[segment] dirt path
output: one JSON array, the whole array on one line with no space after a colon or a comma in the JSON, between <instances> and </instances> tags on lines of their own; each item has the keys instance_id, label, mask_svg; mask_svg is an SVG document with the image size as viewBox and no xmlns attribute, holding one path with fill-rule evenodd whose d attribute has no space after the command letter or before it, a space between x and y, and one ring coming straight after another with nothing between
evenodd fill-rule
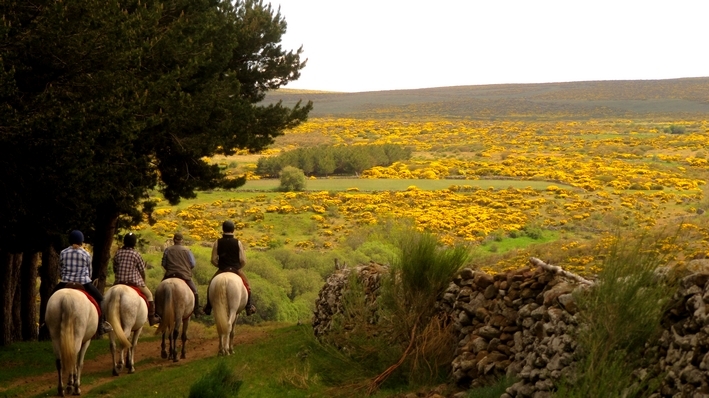
<instances>
[{"instance_id":1,"label":"dirt path","mask_svg":"<svg viewBox=\"0 0 709 398\"><path fill-rule=\"evenodd\" d=\"M136 357L137 361L136 372L141 372L153 369L158 369L173 366L178 366L183 363L217 355L219 344L218 337L189 337L186 348L186 358L176 363L160 359L161 345L161 340L140 340L136 348ZM116 379L112 374L113 365L111 353L107 352L85 362L82 374L81 392L84 394L100 386ZM32 397L51 390L52 394L56 394L57 384L57 371L54 369L42 374L15 380L6 387L10 389L22 386L30 386L23 394L15 397ZM269 331L259 328L240 328L234 340L235 345L248 344L265 337ZM144 364L139 362L147 358L156 358L161 360ZM122 369L120 377L126 375L126 370ZM86 376L91 376L91 381L87 382Z\"/></svg>"}]
</instances>

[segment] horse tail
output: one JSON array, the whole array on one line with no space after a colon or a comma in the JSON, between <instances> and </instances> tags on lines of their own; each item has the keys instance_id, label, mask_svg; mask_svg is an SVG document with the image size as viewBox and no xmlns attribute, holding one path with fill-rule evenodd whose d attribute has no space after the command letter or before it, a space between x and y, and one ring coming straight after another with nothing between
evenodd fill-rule
<instances>
[{"instance_id":1,"label":"horse tail","mask_svg":"<svg viewBox=\"0 0 709 398\"><path fill-rule=\"evenodd\" d=\"M159 326L156 330L155 335L163 333L170 332L174 329L175 321L175 309L173 299L173 291L172 293L173 286L169 285L164 286L162 298L163 302L162 310L161 319Z\"/></svg>"},{"instance_id":2,"label":"horse tail","mask_svg":"<svg viewBox=\"0 0 709 398\"><path fill-rule=\"evenodd\" d=\"M230 329L229 316L229 303L227 295L228 287L228 278L220 278L216 280L215 291L215 297L212 298L213 302L213 306L214 318L218 334L228 333Z\"/></svg>"},{"instance_id":3,"label":"horse tail","mask_svg":"<svg viewBox=\"0 0 709 398\"><path fill-rule=\"evenodd\" d=\"M120 316L121 301L124 295L112 294L109 298L110 301L107 306L107 320L111 325L118 340L124 348L131 348L132 345L125 335ZM111 293L118 293L116 290Z\"/></svg>"},{"instance_id":4,"label":"horse tail","mask_svg":"<svg viewBox=\"0 0 709 398\"><path fill-rule=\"evenodd\" d=\"M76 311L76 305L68 296L64 296L60 308L60 351L60 359L62 367L64 373L72 375L77 364L77 357L78 351L75 342L76 338L75 334L76 320L77 322Z\"/></svg>"}]
</instances>

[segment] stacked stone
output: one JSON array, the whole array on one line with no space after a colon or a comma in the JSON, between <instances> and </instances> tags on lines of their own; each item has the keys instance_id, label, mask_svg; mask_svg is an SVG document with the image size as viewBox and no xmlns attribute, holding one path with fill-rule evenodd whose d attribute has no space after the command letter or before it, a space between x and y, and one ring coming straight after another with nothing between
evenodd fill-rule
<instances>
[{"instance_id":1,"label":"stacked stone","mask_svg":"<svg viewBox=\"0 0 709 398\"><path fill-rule=\"evenodd\" d=\"M507 374L517 377L520 381L507 390L506 397L534 397L549 394L555 379L570 374L565 369L571 365L576 344L568 334L576 328L576 321L573 315L575 310L570 292L577 286L561 276L556 276L540 268L524 268L519 270L492 275L470 269L464 269L446 291L439 305L442 311L449 313L454 320L459 342L452 365L453 377L458 385L472 388L489 384Z\"/></svg>"},{"instance_id":2,"label":"stacked stone","mask_svg":"<svg viewBox=\"0 0 709 398\"><path fill-rule=\"evenodd\" d=\"M576 307L571 294L576 285L557 277L548 283L543 293L539 295L535 301L524 305L519 309L517 322L521 329L514 337L515 342L514 349L516 353L514 360L508 369L508 375L513 375L520 380L505 391L501 398L522 397L544 398L552 396L553 385L561 379L573 380L576 365L574 360L577 345L572 336L578 325L575 315Z\"/></svg>"},{"instance_id":3,"label":"stacked stone","mask_svg":"<svg viewBox=\"0 0 709 398\"><path fill-rule=\"evenodd\" d=\"M312 323L315 337L320 338L328 333L331 329L333 316L342 312L342 297L348 287L349 276L353 273L357 276L364 289L365 298L365 302L373 312L370 316L370 322L375 322L376 316L376 300L381 282L381 276L388 271L388 267L381 264L371 263L350 268L337 269L333 274L329 276L320 292L315 304L316 306Z\"/></svg>"},{"instance_id":4,"label":"stacked stone","mask_svg":"<svg viewBox=\"0 0 709 398\"><path fill-rule=\"evenodd\" d=\"M664 330L657 347L649 347L649 351L657 355L646 355L650 360L648 367L635 372L641 379L646 375L665 374L662 385L652 397L709 397L709 309L706 305L709 301L709 273L701 272L684 277L680 282L678 292L674 295L672 307L664 314L663 321Z\"/></svg>"}]
</instances>

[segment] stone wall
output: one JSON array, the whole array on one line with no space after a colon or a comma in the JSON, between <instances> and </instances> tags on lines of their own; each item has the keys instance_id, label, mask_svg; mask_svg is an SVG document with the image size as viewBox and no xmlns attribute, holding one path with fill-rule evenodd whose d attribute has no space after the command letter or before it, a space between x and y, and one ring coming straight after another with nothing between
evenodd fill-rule
<instances>
[{"instance_id":1,"label":"stone wall","mask_svg":"<svg viewBox=\"0 0 709 398\"><path fill-rule=\"evenodd\" d=\"M573 336L578 324L577 309L571 293L576 289L587 289L589 285L581 285L574 279L536 267L528 268L492 275L470 269L462 270L446 291L438 304L439 310L448 313L454 320L458 344L452 366L452 382L465 389L486 385L505 375L514 376L518 381L500 398L543 398L551 396L553 385L562 378L573 380L576 364L574 360L577 348ZM646 355L647 367L635 371L638 381L652 375L665 375L662 384L652 397L709 397L709 273L695 273L681 280L680 287L662 321L664 331L657 346L647 347ZM352 270L365 282L367 293L375 300L381 274L387 268L377 265L366 265L347 270L340 270L331 276L319 296L313 324L316 337L328 332L333 315L341 308L338 303Z\"/></svg>"}]
</instances>

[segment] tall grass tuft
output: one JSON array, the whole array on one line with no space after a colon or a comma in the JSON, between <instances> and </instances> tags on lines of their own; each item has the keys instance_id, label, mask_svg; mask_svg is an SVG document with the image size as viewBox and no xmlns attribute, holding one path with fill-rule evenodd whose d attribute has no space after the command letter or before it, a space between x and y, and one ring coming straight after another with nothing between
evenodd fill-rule
<instances>
[{"instance_id":1,"label":"tall grass tuft","mask_svg":"<svg viewBox=\"0 0 709 398\"><path fill-rule=\"evenodd\" d=\"M242 382L227 365L225 361L219 361L217 365L190 387L189 398L221 398L236 397L242 384Z\"/></svg>"},{"instance_id":2,"label":"tall grass tuft","mask_svg":"<svg viewBox=\"0 0 709 398\"><path fill-rule=\"evenodd\" d=\"M424 233L410 229L401 232L397 238L398 242L399 254L388 276L383 280L380 310L381 317L389 326L389 335L395 345L399 346L402 351L399 361L392 365L374 380L370 392L400 367L405 367L409 382L426 383L440 378L440 370L450 364L455 346L450 324L436 310L436 302L462 267L466 264L470 256L470 250L467 246L459 245L451 247L442 245L436 236L429 233Z\"/></svg>"},{"instance_id":3,"label":"tall grass tuft","mask_svg":"<svg viewBox=\"0 0 709 398\"><path fill-rule=\"evenodd\" d=\"M582 355L576 373L575 380L567 380L560 385L555 396L568 398L583 397L639 397L648 395L647 391L653 391L656 380L646 380L642 383L634 379L632 373L642 361L642 355L645 344L650 343L659 336L661 317L677 287L669 279L660 277L656 271L661 266L665 265L665 258L662 246L669 243L667 239L658 238L653 242L646 236L634 240L618 235L610 246L595 286L577 297L580 327L576 336Z\"/></svg>"}]
</instances>

